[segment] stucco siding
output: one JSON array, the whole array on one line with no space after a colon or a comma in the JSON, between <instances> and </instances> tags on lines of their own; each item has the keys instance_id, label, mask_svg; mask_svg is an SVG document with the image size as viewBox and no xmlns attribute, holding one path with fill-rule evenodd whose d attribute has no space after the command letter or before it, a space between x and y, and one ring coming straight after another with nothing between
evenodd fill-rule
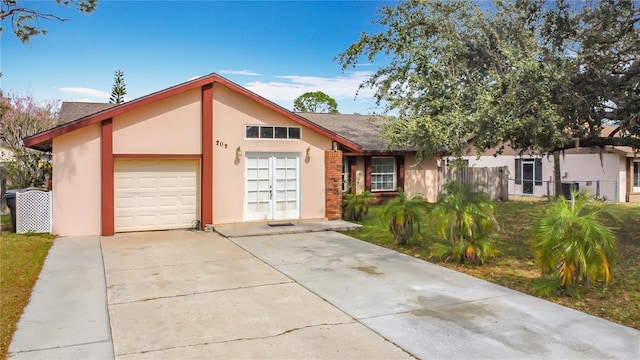
<instances>
[{"instance_id":1,"label":"stucco siding","mask_svg":"<svg viewBox=\"0 0 640 360\"><path fill-rule=\"evenodd\" d=\"M53 232L61 236L96 235L101 233L101 154L100 124L94 124L53 139Z\"/></svg>"},{"instance_id":2,"label":"stucco siding","mask_svg":"<svg viewBox=\"0 0 640 360\"><path fill-rule=\"evenodd\" d=\"M580 189L588 189L594 196L598 191L598 180L600 195L611 201L625 201L624 191L626 184L623 161L619 155L611 153L582 153L578 154L566 154L560 157L560 165L563 183L567 182L577 182ZM516 155L500 155L498 156L482 156L478 158L475 156L463 157L468 160L471 167L490 167L507 166L509 173L509 194L522 195L522 185L516 183L515 177L516 173L515 160L520 157ZM539 157L542 161L541 185L534 185L534 196L541 197L554 192L553 180L554 165L552 156ZM530 158L524 155L524 159Z\"/></svg>"},{"instance_id":3,"label":"stucco siding","mask_svg":"<svg viewBox=\"0 0 640 360\"><path fill-rule=\"evenodd\" d=\"M201 154L201 89L193 89L113 118L113 154Z\"/></svg>"},{"instance_id":4,"label":"stucco siding","mask_svg":"<svg viewBox=\"0 0 640 360\"><path fill-rule=\"evenodd\" d=\"M327 137L302 126L270 109L233 92L221 85L215 85L213 90L214 94L213 111L214 124L213 129L213 160L214 164L213 219L214 224L238 223L243 221L245 197L245 165L246 153L295 153L300 155L300 219L320 219L325 217L324 151L331 148L332 141ZM269 139L245 139L245 125L262 125L297 126L301 127L301 140Z\"/></svg>"},{"instance_id":5,"label":"stucco siding","mask_svg":"<svg viewBox=\"0 0 640 360\"><path fill-rule=\"evenodd\" d=\"M416 163L416 159L415 155L407 155L405 158L405 192L409 194L416 193L420 193L430 202L434 202L437 200L438 182L438 177L437 162L436 158L424 158L420 163Z\"/></svg>"}]
</instances>

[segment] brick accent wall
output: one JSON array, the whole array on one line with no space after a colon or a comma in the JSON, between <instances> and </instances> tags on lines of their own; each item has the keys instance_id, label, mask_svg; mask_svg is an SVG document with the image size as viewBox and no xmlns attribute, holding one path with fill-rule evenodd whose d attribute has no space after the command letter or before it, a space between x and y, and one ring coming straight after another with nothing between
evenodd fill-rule
<instances>
[{"instance_id":1,"label":"brick accent wall","mask_svg":"<svg viewBox=\"0 0 640 360\"><path fill-rule=\"evenodd\" d=\"M342 151L336 150L327 150L325 153L325 187L326 191L325 198L325 206L326 218L329 220L342 220L342 163L343 155Z\"/></svg>"}]
</instances>

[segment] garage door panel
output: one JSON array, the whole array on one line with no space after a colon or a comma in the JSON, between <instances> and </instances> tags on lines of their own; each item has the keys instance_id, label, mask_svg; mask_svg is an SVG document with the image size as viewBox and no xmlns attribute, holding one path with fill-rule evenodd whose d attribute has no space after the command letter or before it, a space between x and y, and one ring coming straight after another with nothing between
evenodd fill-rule
<instances>
[{"instance_id":1,"label":"garage door panel","mask_svg":"<svg viewBox=\"0 0 640 360\"><path fill-rule=\"evenodd\" d=\"M188 228L192 226L193 221L197 219L197 190L198 160L127 160L116 160L114 177L115 193L115 223L116 231L137 231Z\"/></svg>"}]
</instances>

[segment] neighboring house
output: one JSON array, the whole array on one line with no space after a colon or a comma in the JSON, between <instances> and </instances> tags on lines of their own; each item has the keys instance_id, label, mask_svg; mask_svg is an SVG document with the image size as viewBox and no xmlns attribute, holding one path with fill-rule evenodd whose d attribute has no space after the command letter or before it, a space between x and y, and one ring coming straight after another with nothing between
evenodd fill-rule
<instances>
[{"instance_id":1,"label":"neighboring house","mask_svg":"<svg viewBox=\"0 0 640 360\"><path fill-rule=\"evenodd\" d=\"M573 187L580 190L587 189L593 194L613 202L640 202L640 157L629 147L609 146L602 148L577 148L565 150L564 154L560 156L560 167L563 185L563 192L567 192ZM474 155L475 149L471 140L468 155L463 157L470 167L486 167L507 166L510 174L509 187L509 194L542 197L554 194L554 165L552 156L520 155L506 144L501 154L497 154L497 148L488 150L479 156ZM606 125L602 134L607 137L615 128Z\"/></svg>"},{"instance_id":2,"label":"neighboring house","mask_svg":"<svg viewBox=\"0 0 640 360\"><path fill-rule=\"evenodd\" d=\"M437 184L438 174L436 157L424 158L417 163L416 150L407 148L387 148L387 142L380 138L380 123L385 118L378 116L351 114L299 113L297 114L333 132L358 144L362 147L359 151L344 149L343 170L343 191L347 191L349 187L357 193L370 190L377 202L397 196L397 188L409 193L421 193L430 201L435 201L437 197Z\"/></svg>"},{"instance_id":3,"label":"neighboring house","mask_svg":"<svg viewBox=\"0 0 640 360\"><path fill-rule=\"evenodd\" d=\"M185 228L200 224L200 226L261 221L331 219L341 219L342 178L341 174L343 151L354 156L364 153L363 146L281 107L216 74L211 74L116 106L106 105L65 103L61 111L62 123L54 128L24 139L26 147L53 152L53 232L63 236L100 234L111 235L115 232Z\"/></svg>"}]
</instances>

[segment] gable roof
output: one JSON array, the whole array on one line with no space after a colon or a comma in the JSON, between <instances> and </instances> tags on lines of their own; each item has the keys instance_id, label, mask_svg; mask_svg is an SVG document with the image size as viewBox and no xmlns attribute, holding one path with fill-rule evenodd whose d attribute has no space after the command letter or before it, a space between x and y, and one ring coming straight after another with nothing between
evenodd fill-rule
<instances>
[{"instance_id":1,"label":"gable roof","mask_svg":"<svg viewBox=\"0 0 640 360\"><path fill-rule=\"evenodd\" d=\"M360 145L363 151L416 151L412 148L387 148L387 141L380 137L381 131L381 126L386 117L379 115L341 114L317 113L306 113L300 112L295 113L331 131Z\"/></svg>"},{"instance_id":2,"label":"gable roof","mask_svg":"<svg viewBox=\"0 0 640 360\"><path fill-rule=\"evenodd\" d=\"M202 87L206 85L219 84L268 108L280 114L301 125L324 135L346 147L355 151L361 150L361 146L302 117L244 88L217 74L213 73L206 76L195 79L139 98L119 105L111 106L90 114L80 114L80 118L72 119L53 128L22 139L26 147L50 152L53 138L57 137L70 132L108 119L190 90ZM90 106L83 108L88 111ZM92 110L98 109L96 105Z\"/></svg>"},{"instance_id":3,"label":"gable roof","mask_svg":"<svg viewBox=\"0 0 640 360\"><path fill-rule=\"evenodd\" d=\"M107 103L81 102L63 102L60 110L58 116L57 125L62 125L67 123L98 112L116 106L115 104Z\"/></svg>"}]
</instances>

